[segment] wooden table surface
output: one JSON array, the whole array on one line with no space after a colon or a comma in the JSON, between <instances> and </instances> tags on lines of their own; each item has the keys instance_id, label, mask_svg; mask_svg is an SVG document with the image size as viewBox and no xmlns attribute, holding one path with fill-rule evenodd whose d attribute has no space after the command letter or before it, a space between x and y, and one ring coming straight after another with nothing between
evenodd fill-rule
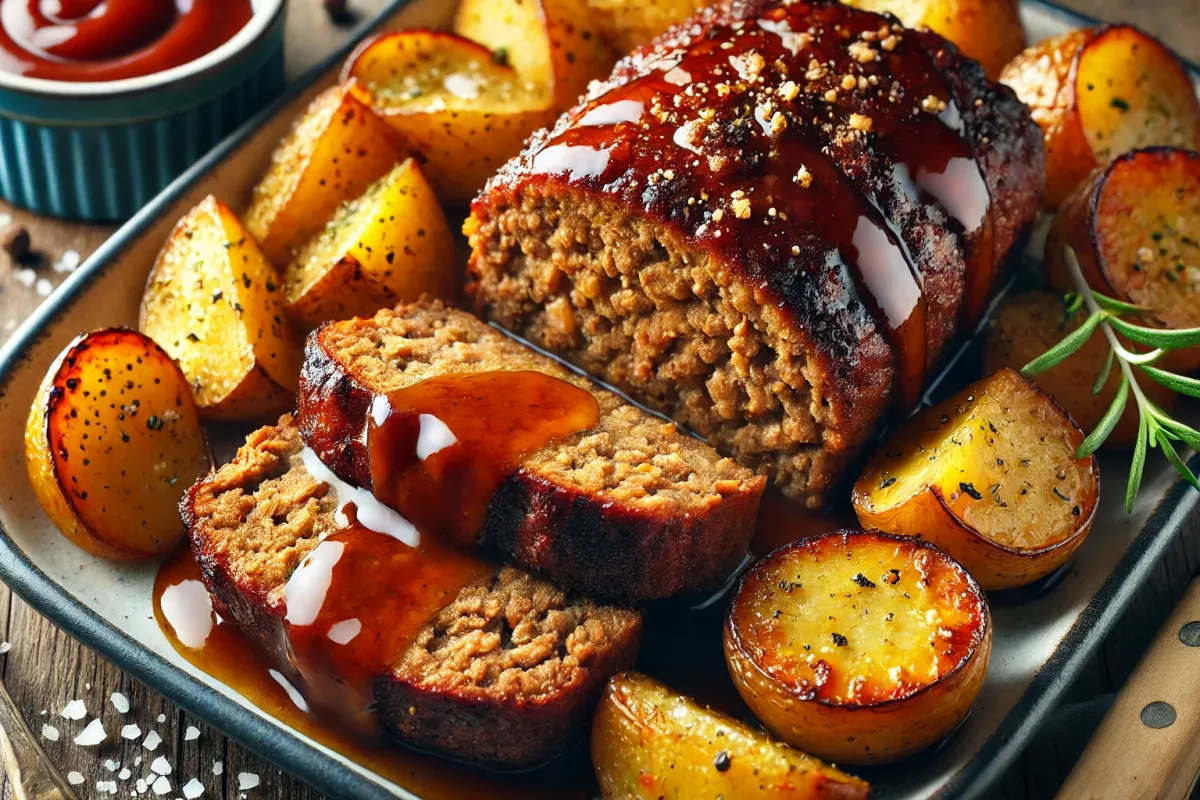
<instances>
[{"instance_id":1,"label":"wooden table surface","mask_svg":"<svg viewBox=\"0 0 1200 800\"><path fill-rule=\"evenodd\" d=\"M36 734L48 723L63 733L57 742L42 741L63 772L78 771L86 780L78 789L82 797L109 797L96 792L97 781L117 780L104 761L120 762L132 770L134 778L146 775L154 755L165 755L173 766L171 798L181 796L181 787L194 777L204 784L203 798L238 798L238 773L255 773L262 783L245 794L254 800L310 800L319 794L180 710L67 636L0 586L0 638L12 647L0 660L3 679ZM1086 742L1112 694L1122 683L1192 577L1200 572L1200 523L1198 519L1182 536L1075 685L1048 734L1039 738L996 788L994 797L1051 798ZM42 260L32 276L0 253L0 343L8 339L17 324L32 312L67 273L54 269L68 250L85 257L111 233L113 228L40 219L0 204L0 218L7 214L27 227ZM1200 0L1064 0L1064 4L1104 19L1137 19L1140 25L1162 37L1186 57L1200 62ZM292 0L287 32L289 77L298 75L341 42L350 29L333 26L317 0ZM70 743L81 724L64 720L58 712L76 697L85 699L90 717L101 712L110 733L131 722L159 733L164 741L152 756L138 742L109 740L103 748L83 748ZM350 7L365 15L382 6L387 0L351 0ZM108 698L116 691L128 697L132 710L120 716ZM119 797L133 797L135 779L119 782ZM190 725L199 728L199 738L184 737ZM6 780L1 800L12 797ZM215 774L214 761L223 764L221 774Z\"/></svg>"}]
</instances>

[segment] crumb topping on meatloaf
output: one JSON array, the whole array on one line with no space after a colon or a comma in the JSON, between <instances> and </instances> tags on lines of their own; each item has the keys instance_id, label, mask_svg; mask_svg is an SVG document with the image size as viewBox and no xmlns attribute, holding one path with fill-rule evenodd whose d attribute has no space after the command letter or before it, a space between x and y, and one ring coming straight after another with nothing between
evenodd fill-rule
<instances>
[{"instance_id":1,"label":"crumb topping on meatloaf","mask_svg":"<svg viewBox=\"0 0 1200 800\"><path fill-rule=\"evenodd\" d=\"M324 327L319 334L326 349L333 351L358 383L377 393L402 389L428 377L496 370L531 370L551 374L593 392L601 409L596 428L555 442L525 460L522 467L554 481L649 509L669 505L685 511L698 511L720 501L724 495L761 487L762 480L732 459L715 457L710 447L683 432L673 424L643 411L586 379L468 315L434 303L407 305L401 313L385 310L368 320L353 320Z\"/></svg>"}]
</instances>

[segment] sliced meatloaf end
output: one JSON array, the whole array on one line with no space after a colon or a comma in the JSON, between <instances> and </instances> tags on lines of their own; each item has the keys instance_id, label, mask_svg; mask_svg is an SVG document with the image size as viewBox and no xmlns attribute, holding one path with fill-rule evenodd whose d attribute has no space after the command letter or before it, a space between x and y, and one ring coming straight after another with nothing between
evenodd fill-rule
<instances>
[{"instance_id":1,"label":"sliced meatloaf end","mask_svg":"<svg viewBox=\"0 0 1200 800\"><path fill-rule=\"evenodd\" d=\"M325 464L346 481L372 489L371 473L363 435L373 398L438 376L504 370L532 370L564 379L593 393L601 413L596 428L556 440L524 460L491 499L480 541L511 562L543 573L558 585L607 597L630 599L659 598L718 586L746 556L765 480L707 445L461 311L431 301L379 312L374 318L327 323L312 333L306 343L298 416L304 438Z\"/></svg>"},{"instance_id":2,"label":"sliced meatloaf end","mask_svg":"<svg viewBox=\"0 0 1200 800\"><path fill-rule=\"evenodd\" d=\"M909 402L959 320L965 285L988 286L1010 244L1035 214L1042 161L1033 120L967 61L885 18L834 3L747 0L713 6L626 58L551 130L538 132L477 197L464 229L472 248L468 288L481 315L564 357L700 434L720 451L771 477L787 495L811 506L821 506L856 453L897 401Z\"/></svg>"},{"instance_id":3,"label":"sliced meatloaf end","mask_svg":"<svg viewBox=\"0 0 1200 800\"><path fill-rule=\"evenodd\" d=\"M548 743L566 742L577 729L582 707L590 710L608 677L633 665L640 634L640 617L636 612L620 607L604 606L564 591L514 568L503 568L487 582L467 588L422 629L391 672L376 683L381 711L403 741L419 742L436 751L504 765L531 765L545 760L550 751L531 752L529 741Z\"/></svg>"},{"instance_id":4,"label":"sliced meatloaf end","mask_svg":"<svg viewBox=\"0 0 1200 800\"><path fill-rule=\"evenodd\" d=\"M640 636L640 614L627 608L598 604L513 568L500 568L484 581L466 587L415 636L373 682L382 724L403 742L416 748L506 768L523 768L545 761L577 738L586 727L603 682L635 660ZM192 547L206 584L222 616L235 622L290 676L294 668L288 656L283 621L287 611L283 590L291 573L322 539L338 530L335 492L309 473L301 456L303 441L291 416L251 434L234 459L194 485L181 504ZM296 685L307 686L301 674Z\"/></svg>"}]
</instances>

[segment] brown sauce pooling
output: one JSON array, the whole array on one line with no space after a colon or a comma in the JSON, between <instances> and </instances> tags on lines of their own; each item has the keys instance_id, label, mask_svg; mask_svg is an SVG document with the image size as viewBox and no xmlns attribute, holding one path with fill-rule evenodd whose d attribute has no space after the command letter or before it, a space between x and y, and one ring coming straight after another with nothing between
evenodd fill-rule
<instances>
[{"instance_id":1,"label":"brown sauce pooling","mask_svg":"<svg viewBox=\"0 0 1200 800\"><path fill-rule=\"evenodd\" d=\"M481 532L490 499L524 458L557 439L595 427L600 416L597 401L591 393L561 379L533 371L498 371L436 377L376 399L371 409L365 438L374 495L413 522L420 530L462 545L473 545Z\"/></svg>"}]
</instances>

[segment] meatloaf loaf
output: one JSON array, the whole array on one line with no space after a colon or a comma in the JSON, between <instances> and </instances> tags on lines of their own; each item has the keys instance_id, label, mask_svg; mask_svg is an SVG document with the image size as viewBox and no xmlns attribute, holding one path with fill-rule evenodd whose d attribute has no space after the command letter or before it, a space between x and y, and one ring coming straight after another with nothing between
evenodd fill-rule
<instances>
[{"instance_id":1,"label":"meatloaf loaf","mask_svg":"<svg viewBox=\"0 0 1200 800\"><path fill-rule=\"evenodd\" d=\"M374 695L384 726L413 747L498 766L523 767L542 762L570 742L589 719L592 706L606 679L635 660L640 632L640 615L631 609L603 605L563 591L518 569L501 568L480 582L467 586L425 625L374 682ZM294 421L286 415L277 424L254 432L232 461L193 486L180 507L205 581L223 616L234 621L290 673L284 629L287 579L319 542L338 530L336 490L307 471L302 454L303 443Z\"/></svg>"},{"instance_id":2,"label":"meatloaf loaf","mask_svg":"<svg viewBox=\"0 0 1200 800\"><path fill-rule=\"evenodd\" d=\"M599 423L592 429L556 440L523 460L492 498L479 540L506 560L542 573L559 585L602 596L629 599L660 598L719 585L747 555L765 480L665 421L637 407L467 314L433 302L380 311L374 318L327 323L308 336L302 370L298 417L305 441L340 478L368 490L374 488L364 434L374 398L434 377L502 370L532 370L561 378L593 393L599 406Z\"/></svg>"},{"instance_id":3,"label":"meatloaf loaf","mask_svg":"<svg viewBox=\"0 0 1200 800\"><path fill-rule=\"evenodd\" d=\"M907 31L892 19L831 2L733 1L706 10L624 59L551 129L534 134L524 151L494 177L474 203L465 228L472 248L469 289L480 314L558 354L697 432L723 452L769 476L790 498L820 506L850 460L893 406L912 406L944 345L959 327L976 324L1009 250L1036 212L1045 164L1041 138L1024 105L936 33Z\"/></svg>"}]
</instances>

